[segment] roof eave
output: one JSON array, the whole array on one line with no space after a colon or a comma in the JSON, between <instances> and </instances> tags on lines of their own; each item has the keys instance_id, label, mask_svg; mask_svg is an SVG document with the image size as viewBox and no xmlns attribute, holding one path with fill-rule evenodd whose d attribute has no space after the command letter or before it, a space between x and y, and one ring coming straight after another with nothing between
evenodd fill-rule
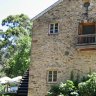
<instances>
[{"instance_id":1,"label":"roof eave","mask_svg":"<svg viewBox=\"0 0 96 96\"><path fill-rule=\"evenodd\" d=\"M43 11L31 19L31 21L33 21L37 19L47 12L53 8L61 2L64 0L59 0L53 4Z\"/></svg>"}]
</instances>

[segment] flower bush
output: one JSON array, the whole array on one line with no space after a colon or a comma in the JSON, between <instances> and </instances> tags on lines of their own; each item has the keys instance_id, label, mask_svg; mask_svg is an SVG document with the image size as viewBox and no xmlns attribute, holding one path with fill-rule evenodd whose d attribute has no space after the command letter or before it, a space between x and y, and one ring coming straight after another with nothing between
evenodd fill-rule
<instances>
[{"instance_id":1,"label":"flower bush","mask_svg":"<svg viewBox=\"0 0 96 96\"><path fill-rule=\"evenodd\" d=\"M71 80L67 80L66 83L61 82L61 83L57 85L53 85L49 91L48 94L48 96L96 96L96 73L92 73L94 74L88 75L89 80L88 78L86 81L78 83L78 86L77 86L73 83L75 82Z\"/></svg>"}]
</instances>

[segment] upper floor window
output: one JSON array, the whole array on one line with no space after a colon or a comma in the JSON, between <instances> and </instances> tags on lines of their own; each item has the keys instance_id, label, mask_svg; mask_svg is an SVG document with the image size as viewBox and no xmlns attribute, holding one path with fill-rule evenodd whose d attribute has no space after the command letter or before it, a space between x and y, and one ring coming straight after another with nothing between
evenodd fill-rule
<instances>
[{"instance_id":1,"label":"upper floor window","mask_svg":"<svg viewBox=\"0 0 96 96\"><path fill-rule=\"evenodd\" d=\"M48 79L47 79L49 83L55 83L57 80L57 71L48 71Z\"/></svg>"},{"instance_id":2,"label":"upper floor window","mask_svg":"<svg viewBox=\"0 0 96 96\"><path fill-rule=\"evenodd\" d=\"M81 23L79 26L78 40L78 44L92 44L96 43L96 30L95 23Z\"/></svg>"},{"instance_id":3,"label":"upper floor window","mask_svg":"<svg viewBox=\"0 0 96 96\"><path fill-rule=\"evenodd\" d=\"M58 23L52 23L54 24L50 24L50 28L49 32L50 34L54 34L58 33L59 29L58 27Z\"/></svg>"}]
</instances>

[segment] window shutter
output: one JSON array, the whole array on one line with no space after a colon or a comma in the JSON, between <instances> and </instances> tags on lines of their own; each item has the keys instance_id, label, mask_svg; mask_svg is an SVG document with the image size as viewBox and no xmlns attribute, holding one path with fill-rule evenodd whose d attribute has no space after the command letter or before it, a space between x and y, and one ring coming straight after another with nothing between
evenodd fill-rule
<instances>
[{"instance_id":1,"label":"window shutter","mask_svg":"<svg viewBox=\"0 0 96 96\"><path fill-rule=\"evenodd\" d=\"M82 29L82 24L80 23L78 27L78 35L81 35L83 30Z\"/></svg>"},{"instance_id":2,"label":"window shutter","mask_svg":"<svg viewBox=\"0 0 96 96\"><path fill-rule=\"evenodd\" d=\"M80 23L78 27L78 35L83 35L82 34L82 30L83 32L82 28L82 24ZM82 43L82 37L80 36L78 38L78 43Z\"/></svg>"}]
</instances>

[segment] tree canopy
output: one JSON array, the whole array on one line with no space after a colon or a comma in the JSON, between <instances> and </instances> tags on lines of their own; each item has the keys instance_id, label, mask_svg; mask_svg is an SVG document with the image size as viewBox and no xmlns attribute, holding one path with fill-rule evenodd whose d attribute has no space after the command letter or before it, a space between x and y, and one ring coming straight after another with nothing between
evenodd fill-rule
<instances>
[{"instance_id":1,"label":"tree canopy","mask_svg":"<svg viewBox=\"0 0 96 96\"><path fill-rule=\"evenodd\" d=\"M0 40L1 41L0 44L0 51L4 54L1 56L3 63L3 69L7 76L11 76L11 77L19 75L22 75L23 74L25 70L27 70L28 67L30 62L30 57L31 41L31 33L32 25L31 21L28 16L24 15L25 14L22 14L18 15L11 15L6 18L3 20L2 21L2 26L8 27L6 31L0 31L0 35L2 38Z\"/></svg>"}]
</instances>

